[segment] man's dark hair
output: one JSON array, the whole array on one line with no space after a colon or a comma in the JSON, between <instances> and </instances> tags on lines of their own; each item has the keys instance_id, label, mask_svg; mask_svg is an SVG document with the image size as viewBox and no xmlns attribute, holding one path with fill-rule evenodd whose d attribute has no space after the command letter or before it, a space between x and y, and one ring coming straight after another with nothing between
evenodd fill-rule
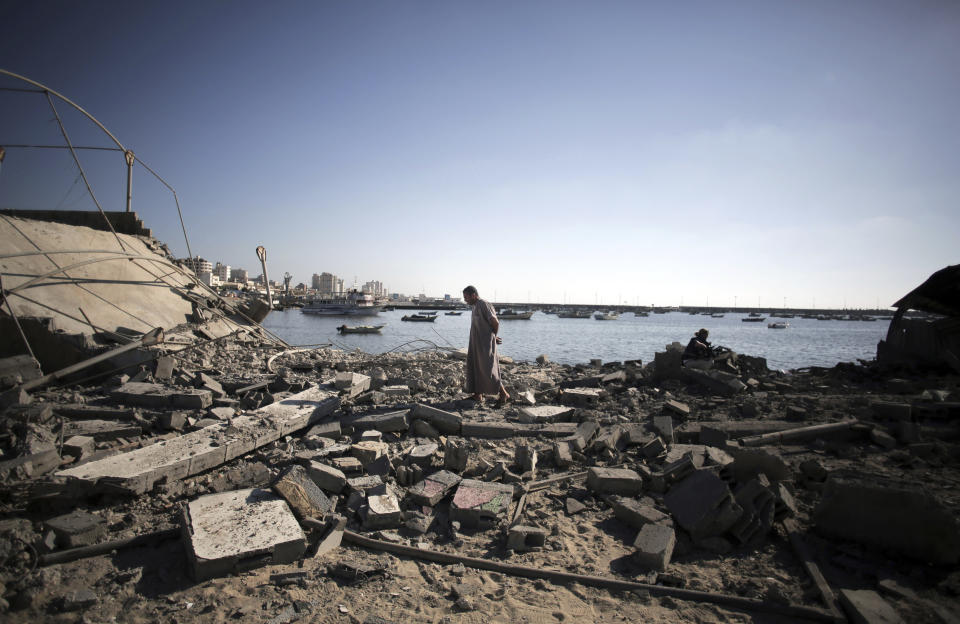
<instances>
[{"instance_id":1,"label":"man's dark hair","mask_svg":"<svg viewBox=\"0 0 960 624\"><path fill-rule=\"evenodd\" d=\"M469 285L463 289L463 293L465 294L474 295L478 295L478 291L477 291L476 287L472 286L473 285Z\"/></svg>"}]
</instances>

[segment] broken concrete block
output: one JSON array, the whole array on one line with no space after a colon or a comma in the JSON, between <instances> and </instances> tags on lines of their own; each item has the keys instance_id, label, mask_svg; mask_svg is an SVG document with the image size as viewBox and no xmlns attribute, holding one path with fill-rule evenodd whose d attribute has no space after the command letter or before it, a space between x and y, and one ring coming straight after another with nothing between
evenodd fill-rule
<instances>
[{"instance_id":1,"label":"broken concrete block","mask_svg":"<svg viewBox=\"0 0 960 624\"><path fill-rule=\"evenodd\" d=\"M95 450L95 441L93 437L85 436L72 436L64 442L62 450L63 454L75 457L80 458L91 453Z\"/></svg>"},{"instance_id":2,"label":"broken concrete block","mask_svg":"<svg viewBox=\"0 0 960 624\"><path fill-rule=\"evenodd\" d=\"M734 498L744 511L743 515L740 520L731 527L730 532L739 542L745 544L761 538L769 532L773 525L775 514L776 500L774 495L768 488L769 483L764 479L753 479L739 487Z\"/></svg>"},{"instance_id":3,"label":"broken concrete block","mask_svg":"<svg viewBox=\"0 0 960 624\"><path fill-rule=\"evenodd\" d=\"M509 528L506 549L521 552L537 549L544 546L548 532L544 529L537 527L521 525L516 525Z\"/></svg>"},{"instance_id":4,"label":"broken concrete block","mask_svg":"<svg viewBox=\"0 0 960 624\"><path fill-rule=\"evenodd\" d=\"M306 548L305 535L286 502L269 491L260 489L247 489L203 496L191 502L185 507L182 521L187 554L194 580L201 581L266 563L281 564L293 562L302 556Z\"/></svg>"},{"instance_id":5,"label":"broken concrete block","mask_svg":"<svg viewBox=\"0 0 960 624\"><path fill-rule=\"evenodd\" d=\"M515 448L515 463L520 469L520 473L531 473L530 479L535 479L536 468L538 456L537 451L528 445L521 445Z\"/></svg>"},{"instance_id":6,"label":"broken concrete block","mask_svg":"<svg viewBox=\"0 0 960 624\"><path fill-rule=\"evenodd\" d=\"M110 393L112 399L126 405L137 405L159 409L170 407L188 409L201 409L211 406L213 398L212 391L204 389L178 388L174 389L159 384L139 382L128 382Z\"/></svg>"},{"instance_id":7,"label":"broken concrete block","mask_svg":"<svg viewBox=\"0 0 960 624\"><path fill-rule=\"evenodd\" d=\"M509 485L481 481L470 479L463 479L458 486L450 507L450 516L452 520L461 522L464 527L485 527L497 523L503 516L509 507L513 497L514 488Z\"/></svg>"},{"instance_id":8,"label":"broken concrete block","mask_svg":"<svg viewBox=\"0 0 960 624\"><path fill-rule=\"evenodd\" d=\"M713 536L718 536L728 530L743 515L743 510L735 501L726 483L709 470L697 470L687 478L674 485L664 497L664 501L674 518L680 526L687 530L695 540Z\"/></svg>"},{"instance_id":9,"label":"broken concrete block","mask_svg":"<svg viewBox=\"0 0 960 624\"><path fill-rule=\"evenodd\" d=\"M386 397L409 397L411 393L409 387L405 385L394 385L390 386L384 386L381 390Z\"/></svg>"},{"instance_id":10,"label":"broken concrete block","mask_svg":"<svg viewBox=\"0 0 960 624\"><path fill-rule=\"evenodd\" d=\"M168 380L172 378L176 360L171 356L161 356L156 361L154 373L154 378L158 380Z\"/></svg>"},{"instance_id":11,"label":"broken concrete block","mask_svg":"<svg viewBox=\"0 0 960 624\"><path fill-rule=\"evenodd\" d=\"M519 421L522 423L545 423L569 420L575 415L576 409L572 407L544 405L533 407L521 407L519 410Z\"/></svg>"},{"instance_id":12,"label":"broken concrete block","mask_svg":"<svg viewBox=\"0 0 960 624\"><path fill-rule=\"evenodd\" d=\"M462 426L461 435L466 438L495 439L504 439L512 437L518 434L516 423L505 422L463 421Z\"/></svg>"},{"instance_id":13,"label":"broken concrete block","mask_svg":"<svg viewBox=\"0 0 960 624\"><path fill-rule=\"evenodd\" d=\"M614 425L609 427L605 427L599 430L591 446L592 451L600 453L606 450L613 451L617 451L619 445L625 434L625 429L620 425Z\"/></svg>"},{"instance_id":14,"label":"broken concrete block","mask_svg":"<svg viewBox=\"0 0 960 624\"><path fill-rule=\"evenodd\" d=\"M839 599L840 603L847 615L854 624L903 624L904 620L879 594L871 590L861 590L841 589Z\"/></svg>"},{"instance_id":15,"label":"broken concrete block","mask_svg":"<svg viewBox=\"0 0 960 624\"><path fill-rule=\"evenodd\" d=\"M671 416L667 415L659 415L653 417L653 430L658 433L660 438L665 442L671 444L675 443L673 420Z\"/></svg>"},{"instance_id":16,"label":"broken concrete block","mask_svg":"<svg viewBox=\"0 0 960 624\"><path fill-rule=\"evenodd\" d=\"M443 470L434 473L426 477L421 481L413 485L408 491L407 495L415 503L432 507L436 505L452 491L461 482L461 477L449 471Z\"/></svg>"},{"instance_id":17,"label":"broken concrete block","mask_svg":"<svg viewBox=\"0 0 960 624\"><path fill-rule=\"evenodd\" d=\"M197 374L194 380L194 387L210 391L213 397L218 398L226 396L226 394L221 384L210 376L202 372Z\"/></svg>"},{"instance_id":18,"label":"broken concrete block","mask_svg":"<svg viewBox=\"0 0 960 624\"><path fill-rule=\"evenodd\" d=\"M674 529L670 526L651 523L643 526L640 530L633 544L635 549L634 558L639 565L653 570L664 571L670 562L676 541Z\"/></svg>"},{"instance_id":19,"label":"broken concrete block","mask_svg":"<svg viewBox=\"0 0 960 624\"><path fill-rule=\"evenodd\" d=\"M412 423L411 428L414 435L422 437L433 438L439 437L440 432L427 421L420 419L415 419Z\"/></svg>"},{"instance_id":20,"label":"broken concrete block","mask_svg":"<svg viewBox=\"0 0 960 624\"><path fill-rule=\"evenodd\" d=\"M354 419L347 421L356 431L375 430L385 433L406 431L409 427L408 416L410 410L402 410L383 414L365 415L359 418Z\"/></svg>"},{"instance_id":21,"label":"broken concrete block","mask_svg":"<svg viewBox=\"0 0 960 624\"><path fill-rule=\"evenodd\" d=\"M339 372L336 376L334 385L339 390L346 393L347 396L352 398L370 389L371 380L368 376L356 373L348 372Z\"/></svg>"},{"instance_id":22,"label":"broken concrete block","mask_svg":"<svg viewBox=\"0 0 960 624\"><path fill-rule=\"evenodd\" d=\"M865 479L837 478L831 477L827 482L820 502L812 515L817 530L828 536L851 540L889 550L911 558L935 564L955 565L960 559L960 526L954 515L935 498L924 491L879 481L875 478Z\"/></svg>"},{"instance_id":23,"label":"broken concrete block","mask_svg":"<svg viewBox=\"0 0 960 624\"><path fill-rule=\"evenodd\" d=\"M412 414L414 418L420 418L426 420L441 433L459 435L463 419L460 415L421 404L417 404L414 408Z\"/></svg>"},{"instance_id":24,"label":"broken concrete block","mask_svg":"<svg viewBox=\"0 0 960 624\"><path fill-rule=\"evenodd\" d=\"M558 468L565 468L573 463L573 459L569 443L565 441L561 441L553 444L553 459Z\"/></svg>"},{"instance_id":25,"label":"broken concrete block","mask_svg":"<svg viewBox=\"0 0 960 624\"><path fill-rule=\"evenodd\" d=\"M604 391L597 388L591 388L576 387L564 389L562 394L561 399L564 404L570 404L581 407L592 407L598 405L601 398L605 395Z\"/></svg>"},{"instance_id":26,"label":"broken concrete block","mask_svg":"<svg viewBox=\"0 0 960 624\"><path fill-rule=\"evenodd\" d=\"M659 511L651 505L632 498L616 496L610 502L616 518L625 524L634 528L639 529L648 524L673 524L670 516Z\"/></svg>"},{"instance_id":27,"label":"broken concrete block","mask_svg":"<svg viewBox=\"0 0 960 624\"><path fill-rule=\"evenodd\" d=\"M664 409L679 415L684 419L688 418L690 414L690 407L684 403L671 399L664 402Z\"/></svg>"},{"instance_id":28,"label":"broken concrete block","mask_svg":"<svg viewBox=\"0 0 960 624\"><path fill-rule=\"evenodd\" d=\"M294 465L285 471L273 486L273 490L285 499L297 516L301 518L312 518L321 519L333 509L333 503L323 492L307 473L306 469L299 465Z\"/></svg>"},{"instance_id":29,"label":"broken concrete block","mask_svg":"<svg viewBox=\"0 0 960 624\"><path fill-rule=\"evenodd\" d=\"M98 600L96 593L89 589L81 589L68 592L62 597L61 608L63 612L70 612L84 610L96 604Z\"/></svg>"},{"instance_id":30,"label":"broken concrete block","mask_svg":"<svg viewBox=\"0 0 960 624\"><path fill-rule=\"evenodd\" d=\"M39 363L34 357L26 354L11 356L13 357L0 358L0 387L14 386L43 376Z\"/></svg>"},{"instance_id":31,"label":"broken concrete block","mask_svg":"<svg viewBox=\"0 0 960 624\"><path fill-rule=\"evenodd\" d=\"M364 528L368 530L374 530L398 528L401 524L401 512L397 498L390 492L380 495L367 495L367 508L364 520Z\"/></svg>"},{"instance_id":32,"label":"broken concrete block","mask_svg":"<svg viewBox=\"0 0 960 624\"><path fill-rule=\"evenodd\" d=\"M870 440L875 444L885 449L892 449L897 447L897 440L891 435L879 428L875 427L870 430Z\"/></svg>"},{"instance_id":33,"label":"broken concrete block","mask_svg":"<svg viewBox=\"0 0 960 624\"><path fill-rule=\"evenodd\" d=\"M424 469L429 468L432 463L433 457L439 448L437 444L433 443L429 443L413 447L406 456L407 463L419 466Z\"/></svg>"},{"instance_id":34,"label":"broken concrete block","mask_svg":"<svg viewBox=\"0 0 960 624\"><path fill-rule=\"evenodd\" d=\"M383 437L382 432L375 430L371 430L363 431L358 442L373 442L380 443L383 441Z\"/></svg>"},{"instance_id":35,"label":"broken concrete block","mask_svg":"<svg viewBox=\"0 0 960 624\"><path fill-rule=\"evenodd\" d=\"M65 422L63 428L64 437L81 436L91 437L96 441L113 440L122 437L128 438L140 436L141 426L134 424L94 419Z\"/></svg>"},{"instance_id":36,"label":"broken concrete block","mask_svg":"<svg viewBox=\"0 0 960 624\"><path fill-rule=\"evenodd\" d=\"M738 482L745 483L762 472L772 483L791 479L792 471L778 454L762 449L751 449L730 446L725 450L735 459L731 466L734 479Z\"/></svg>"},{"instance_id":37,"label":"broken concrete block","mask_svg":"<svg viewBox=\"0 0 960 624\"><path fill-rule=\"evenodd\" d=\"M335 410L339 405L339 399L327 391L312 388L251 413L233 418L231 426L225 423L154 444L132 451L115 455L58 472L58 476L74 479L91 485L138 494L146 492L158 481L170 482L207 470L305 427Z\"/></svg>"},{"instance_id":38,"label":"broken concrete block","mask_svg":"<svg viewBox=\"0 0 960 624\"><path fill-rule=\"evenodd\" d=\"M383 442L361 441L351 446L351 454L359 460L361 464L365 466L372 463L381 456L386 454L389 449L389 445Z\"/></svg>"},{"instance_id":39,"label":"broken concrete block","mask_svg":"<svg viewBox=\"0 0 960 624\"><path fill-rule=\"evenodd\" d=\"M445 445L444 452L444 468L456 472L463 472L467 467L469 454L469 450L467 444L460 440L456 440L452 438L448 438Z\"/></svg>"},{"instance_id":40,"label":"broken concrete block","mask_svg":"<svg viewBox=\"0 0 960 624\"><path fill-rule=\"evenodd\" d=\"M363 466L361 462L356 458L352 456L346 457L337 457L329 460L332 465L337 469L348 474L362 472Z\"/></svg>"},{"instance_id":41,"label":"broken concrete block","mask_svg":"<svg viewBox=\"0 0 960 624\"><path fill-rule=\"evenodd\" d=\"M908 403L892 402L888 401L874 400L870 405L874 418L881 420L910 421L912 417L912 405Z\"/></svg>"},{"instance_id":42,"label":"broken concrete block","mask_svg":"<svg viewBox=\"0 0 960 624\"><path fill-rule=\"evenodd\" d=\"M598 494L614 494L628 496L635 496L643 490L643 481L639 474L632 470L596 467L589 469L587 476L587 488Z\"/></svg>"},{"instance_id":43,"label":"broken concrete block","mask_svg":"<svg viewBox=\"0 0 960 624\"><path fill-rule=\"evenodd\" d=\"M799 466L801 474L808 479L815 482L825 482L828 476L827 471L817 459L810 459L803 462Z\"/></svg>"},{"instance_id":44,"label":"broken concrete block","mask_svg":"<svg viewBox=\"0 0 960 624\"><path fill-rule=\"evenodd\" d=\"M321 489L335 494L340 493L347 484L347 479L344 473L340 470L331 466L318 462L311 461L306 467L307 473L310 477Z\"/></svg>"},{"instance_id":45,"label":"broken concrete block","mask_svg":"<svg viewBox=\"0 0 960 624\"><path fill-rule=\"evenodd\" d=\"M0 462L0 479L5 480L9 478L21 480L39 477L59 467L61 459L56 450L49 450L18 457L7 461Z\"/></svg>"},{"instance_id":46,"label":"broken concrete block","mask_svg":"<svg viewBox=\"0 0 960 624\"><path fill-rule=\"evenodd\" d=\"M648 459L655 459L666 453L666 446L661 438L656 437L640 447L642 454Z\"/></svg>"},{"instance_id":47,"label":"broken concrete block","mask_svg":"<svg viewBox=\"0 0 960 624\"><path fill-rule=\"evenodd\" d=\"M92 545L103 540L106 535L106 522L100 517L81 510L76 510L70 513L52 518L45 522L46 527L54 532L57 545L63 548L73 548Z\"/></svg>"},{"instance_id":48,"label":"broken concrete block","mask_svg":"<svg viewBox=\"0 0 960 624\"><path fill-rule=\"evenodd\" d=\"M581 453L588 448L599 431L599 424L595 421L585 421L578 424L576 431L566 440L570 442L573 449Z\"/></svg>"},{"instance_id":49,"label":"broken concrete block","mask_svg":"<svg viewBox=\"0 0 960 624\"><path fill-rule=\"evenodd\" d=\"M384 482L380 476L376 475L369 475L347 479L347 484L352 491L364 493L368 495L373 494L380 494L385 493Z\"/></svg>"}]
</instances>

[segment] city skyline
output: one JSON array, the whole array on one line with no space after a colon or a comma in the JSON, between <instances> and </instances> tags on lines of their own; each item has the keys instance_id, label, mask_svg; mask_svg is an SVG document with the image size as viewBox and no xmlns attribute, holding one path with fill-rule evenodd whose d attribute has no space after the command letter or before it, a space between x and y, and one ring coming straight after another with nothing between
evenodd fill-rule
<instances>
[{"instance_id":1,"label":"city skyline","mask_svg":"<svg viewBox=\"0 0 960 624\"><path fill-rule=\"evenodd\" d=\"M957 263L960 134L953 103L960 99L960 4L933 0L832 3L693 2L680 6L625 2L434 3L286 3L270 7L255 2L75 3L8 2L0 12L0 65L65 95L87 110L176 191L192 249L186 247L172 192L138 163L134 170L133 209L176 256L199 255L259 272L254 248L266 247L268 274L308 284L315 266L361 284L374 276L394 292L458 296L467 283L496 300L593 304L733 306L847 308L887 307L942 267ZM7 148L0 170L0 208L96 210L69 152L15 146L64 144L55 117L60 117L76 146L111 146L101 131L59 100L54 114L41 94L0 91L0 144ZM89 150L77 154L104 210L124 209L126 172L122 154ZM23 88L25 83L0 76L0 87Z\"/></svg>"}]
</instances>

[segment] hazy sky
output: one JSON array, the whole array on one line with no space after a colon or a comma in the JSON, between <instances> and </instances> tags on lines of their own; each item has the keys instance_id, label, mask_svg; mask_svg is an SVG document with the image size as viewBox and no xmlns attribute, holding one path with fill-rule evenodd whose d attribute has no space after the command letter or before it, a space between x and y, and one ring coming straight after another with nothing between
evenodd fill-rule
<instances>
[{"instance_id":1,"label":"hazy sky","mask_svg":"<svg viewBox=\"0 0 960 624\"><path fill-rule=\"evenodd\" d=\"M733 305L847 307L887 306L942 267L960 259L960 1L571 2L549 1L136 2L6 1L0 4L0 67L43 83L84 107L177 190L194 254L260 273L254 247L267 247L269 276L308 282L314 272L330 271L350 283L377 279L399 293L457 294L469 282L488 298L547 302ZM0 207L95 210L68 152L9 148L0 173ZM43 95L0 92L0 145L63 143ZM187 254L173 196L141 168L134 180L134 210L179 257ZM82 162L105 210L123 210L126 174L120 153L82 152ZM76 145L110 145L110 140L59 101L56 105ZM21 87L24 83L0 76L0 86Z\"/></svg>"}]
</instances>

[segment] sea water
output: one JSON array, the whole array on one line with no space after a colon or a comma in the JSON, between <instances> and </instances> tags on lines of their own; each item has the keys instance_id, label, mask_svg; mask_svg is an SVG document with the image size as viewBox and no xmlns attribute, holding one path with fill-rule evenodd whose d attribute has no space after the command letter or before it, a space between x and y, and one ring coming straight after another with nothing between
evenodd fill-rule
<instances>
[{"instance_id":1,"label":"sea water","mask_svg":"<svg viewBox=\"0 0 960 624\"><path fill-rule=\"evenodd\" d=\"M553 362L565 364L588 363L592 358L607 361L640 360L645 363L653 360L654 354L675 341L685 345L699 328L708 328L711 344L725 346L736 352L766 358L770 368L787 370L813 366L832 367L838 363L874 359L877 343L885 337L889 321L851 321L771 318L759 323L741 322L745 314L727 314L722 318L676 312L639 317L626 313L616 320L563 319L536 311L530 320L502 320L500 353L521 361L534 361L538 355L545 354ZM398 310L362 317L327 317L303 314L298 307L270 313L263 323L264 327L292 345L329 345L346 350L358 349L370 354L442 347L467 347L471 313L468 309L459 316L451 316L439 311L435 322L405 322L400 318L413 312ZM380 334L338 334L336 327L343 325L385 325ZM770 329L766 324L773 321L790 322L788 329Z\"/></svg>"}]
</instances>

